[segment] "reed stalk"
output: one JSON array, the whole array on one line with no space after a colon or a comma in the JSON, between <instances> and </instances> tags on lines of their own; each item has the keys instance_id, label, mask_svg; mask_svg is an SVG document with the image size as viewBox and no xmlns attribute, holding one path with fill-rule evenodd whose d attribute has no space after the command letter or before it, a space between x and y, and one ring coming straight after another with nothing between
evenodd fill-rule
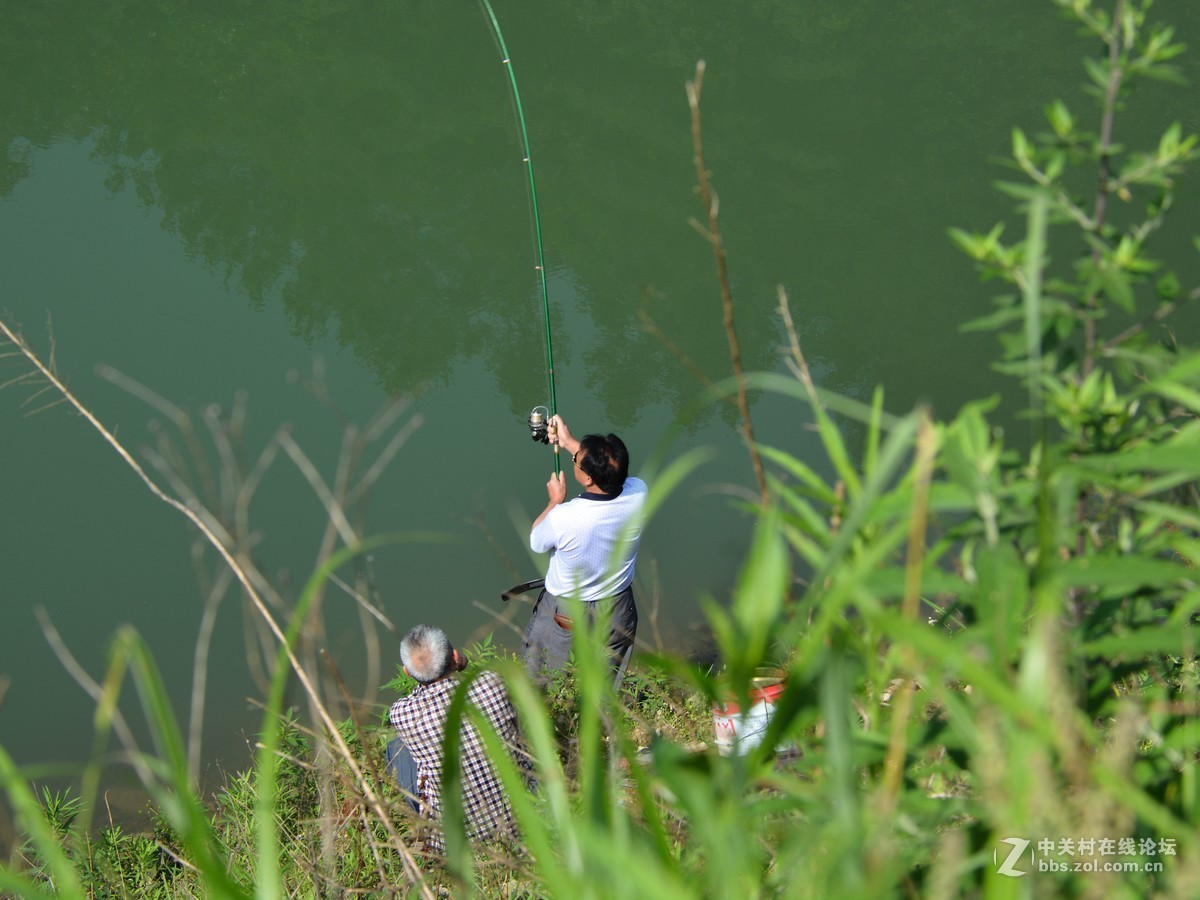
<instances>
[{"instance_id":1,"label":"reed stalk","mask_svg":"<svg viewBox=\"0 0 1200 900\"><path fill-rule=\"evenodd\" d=\"M713 252L721 300L724 327L732 366L737 386L736 398L741 420L741 428L750 456L752 468L763 507L769 505L770 497L765 474L755 437L734 314L734 304L728 275L727 260L719 225L719 198L712 188L704 154L700 105L705 64L702 59L697 63L694 78L685 85L691 114L691 129L698 191L707 222L706 227L693 220L693 225L710 244Z\"/></svg>"}]
</instances>

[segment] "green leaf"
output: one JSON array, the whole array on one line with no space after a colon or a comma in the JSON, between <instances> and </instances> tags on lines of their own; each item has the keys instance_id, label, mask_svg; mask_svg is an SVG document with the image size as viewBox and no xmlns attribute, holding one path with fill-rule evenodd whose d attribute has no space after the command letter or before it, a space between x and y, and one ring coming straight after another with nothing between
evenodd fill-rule
<instances>
[{"instance_id":1,"label":"green leaf","mask_svg":"<svg viewBox=\"0 0 1200 900\"><path fill-rule=\"evenodd\" d=\"M73 864L66 854L43 814L41 805L6 751L0 746L0 783L4 788L21 828L28 836L34 848L44 861L56 888L54 896L84 897L83 888ZM24 880L4 868L0 868L8 885L20 889ZM36 888L30 896L50 896Z\"/></svg>"},{"instance_id":2,"label":"green leaf","mask_svg":"<svg viewBox=\"0 0 1200 900\"><path fill-rule=\"evenodd\" d=\"M868 475L873 471L878 463L882 425L884 393L882 385L877 385L872 398L872 416L868 426L867 434L864 442L863 461L863 472Z\"/></svg>"},{"instance_id":3,"label":"green leaf","mask_svg":"<svg viewBox=\"0 0 1200 900\"><path fill-rule=\"evenodd\" d=\"M842 526L829 549L826 560L817 578L822 578L840 564L863 525L868 519L876 503L905 461L909 459L916 435L918 415L914 412L903 418L891 432L881 448L878 464L867 479L861 492L850 504Z\"/></svg>"},{"instance_id":4,"label":"green leaf","mask_svg":"<svg viewBox=\"0 0 1200 900\"><path fill-rule=\"evenodd\" d=\"M680 456L676 457L660 472L648 474L647 479L652 486L647 497L642 515L643 521L649 521L673 491L701 466L713 458L714 454L712 450L703 448L692 448Z\"/></svg>"},{"instance_id":5,"label":"green leaf","mask_svg":"<svg viewBox=\"0 0 1200 900\"><path fill-rule=\"evenodd\" d=\"M961 596L965 591L967 584L960 576L942 571L932 562L924 567L921 577L921 587L922 597L934 597L938 595L948 595ZM898 567L887 567L870 573L864 583L867 590L881 598L888 599L897 599L903 596L906 586L905 582L906 574L905 569Z\"/></svg>"},{"instance_id":6,"label":"green leaf","mask_svg":"<svg viewBox=\"0 0 1200 900\"><path fill-rule=\"evenodd\" d=\"M806 464L789 453L775 448L759 444L758 448L763 457L772 462L796 479L808 489L814 497L828 504L836 503L836 496L831 487Z\"/></svg>"},{"instance_id":7,"label":"green leaf","mask_svg":"<svg viewBox=\"0 0 1200 900\"><path fill-rule=\"evenodd\" d=\"M557 740L553 727L553 720L546 708L542 694L532 683L522 668L509 663L498 667L504 676L509 695L520 716L523 734L536 767L541 801L528 796L510 764L496 769L503 779L526 845L538 860L537 872L552 896L560 896L576 887L582 871L582 852L577 831L572 826L574 815L565 775L559 760Z\"/></svg>"},{"instance_id":8,"label":"green leaf","mask_svg":"<svg viewBox=\"0 0 1200 900\"><path fill-rule=\"evenodd\" d=\"M810 398L804 386L793 377L775 373L753 372L746 375L745 384L750 389L770 391L799 400L810 404ZM817 386L816 391L819 401L831 412L865 424L870 422L875 413L870 405ZM704 396L708 398L721 398L733 395L737 388L736 379L728 378L713 386ZM901 420L897 416L885 412L880 415L880 426L886 430L892 430Z\"/></svg>"},{"instance_id":9,"label":"green leaf","mask_svg":"<svg viewBox=\"0 0 1200 900\"><path fill-rule=\"evenodd\" d=\"M827 543L829 539L829 526L825 516L821 515L796 491L783 484L776 479L769 478L772 496L778 497L784 509L792 513L787 520L792 521L807 534L817 538L823 543Z\"/></svg>"},{"instance_id":10,"label":"green leaf","mask_svg":"<svg viewBox=\"0 0 1200 900\"><path fill-rule=\"evenodd\" d=\"M1194 577L1194 572L1184 564L1168 560L1147 559L1134 556L1121 557L1088 556L1073 559L1056 568L1061 585L1066 588L1082 587L1099 589L1107 595L1135 590L1144 586L1163 586Z\"/></svg>"},{"instance_id":11,"label":"green leaf","mask_svg":"<svg viewBox=\"0 0 1200 900\"><path fill-rule=\"evenodd\" d=\"M1043 194L1043 190L1039 187L1030 185L1023 182L996 182L994 186L1001 192L1016 199L1026 201L1033 200L1035 197Z\"/></svg>"},{"instance_id":12,"label":"green leaf","mask_svg":"<svg viewBox=\"0 0 1200 900\"><path fill-rule=\"evenodd\" d=\"M1189 628L1182 628L1176 623L1167 625L1118 630L1091 641L1085 642L1083 649L1089 657L1106 659L1114 661L1132 659L1152 654L1171 655L1189 655L1195 652L1196 636Z\"/></svg>"},{"instance_id":13,"label":"green leaf","mask_svg":"<svg viewBox=\"0 0 1200 900\"><path fill-rule=\"evenodd\" d=\"M1173 271L1169 271L1159 278L1156 284L1156 291L1160 299L1164 301L1174 301L1180 295L1182 288L1177 274Z\"/></svg>"},{"instance_id":14,"label":"green leaf","mask_svg":"<svg viewBox=\"0 0 1200 900\"><path fill-rule=\"evenodd\" d=\"M1012 149L1013 155L1019 162L1026 163L1030 162L1031 152L1031 148L1028 140L1022 130L1015 127L1012 131Z\"/></svg>"},{"instance_id":15,"label":"green leaf","mask_svg":"<svg viewBox=\"0 0 1200 900\"><path fill-rule=\"evenodd\" d=\"M1107 90L1110 77L1110 70L1106 61L1104 62L1091 57L1085 57L1083 61L1084 68L1092 82L1101 90Z\"/></svg>"},{"instance_id":16,"label":"green leaf","mask_svg":"<svg viewBox=\"0 0 1200 900\"><path fill-rule=\"evenodd\" d=\"M997 330L1017 321L1022 321L1024 317L1024 311L1021 307L1015 305L1000 309L988 315L971 320L960 326L960 331L969 332L988 330Z\"/></svg>"},{"instance_id":17,"label":"green leaf","mask_svg":"<svg viewBox=\"0 0 1200 900\"><path fill-rule=\"evenodd\" d=\"M1158 386L1157 391L1160 395L1177 403L1196 413L1200 413L1200 391L1181 384L1164 383Z\"/></svg>"},{"instance_id":18,"label":"green leaf","mask_svg":"<svg viewBox=\"0 0 1200 900\"><path fill-rule=\"evenodd\" d=\"M849 657L846 651L844 637L838 632L831 637L833 642L820 686L820 699L825 725L825 745L832 812L839 831L848 838L838 867L847 895L855 894L862 884L862 872L855 849L862 824L856 785L857 772L854 764L849 717L852 704Z\"/></svg>"},{"instance_id":19,"label":"green leaf","mask_svg":"<svg viewBox=\"0 0 1200 900\"><path fill-rule=\"evenodd\" d=\"M1191 86L1188 80L1175 66L1157 65L1148 65L1139 69L1139 73L1153 80L1173 84L1184 87Z\"/></svg>"},{"instance_id":20,"label":"green leaf","mask_svg":"<svg viewBox=\"0 0 1200 900\"><path fill-rule=\"evenodd\" d=\"M1158 444L1123 449L1120 453L1091 455L1080 458L1076 464L1082 469L1113 474L1121 474L1155 472L1169 472L1200 477L1200 452L1195 446L1181 446Z\"/></svg>"},{"instance_id":21,"label":"green leaf","mask_svg":"<svg viewBox=\"0 0 1200 900\"><path fill-rule=\"evenodd\" d=\"M999 543L992 547L980 547L974 559L976 582L973 598L978 619L990 638L995 659L1003 667L1015 656L1024 636L1024 626L1030 599L1028 568L1020 558L1015 547L1006 543Z\"/></svg>"},{"instance_id":22,"label":"green leaf","mask_svg":"<svg viewBox=\"0 0 1200 900\"><path fill-rule=\"evenodd\" d=\"M947 231L952 240L965 254L978 261L985 259L987 255L981 239L978 234L969 233L957 228L951 228Z\"/></svg>"},{"instance_id":23,"label":"green leaf","mask_svg":"<svg viewBox=\"0 0 1200 900\"><path fill-rule=\"evenodd\" d=\"M1046 109L1046 116L1056 135L1064 141L1068 141L1072 138L1074 130L1074 119L1066 106L1061 100L1057 100Z\"/></svg>"},{"instance_id":24,"label":"green leaf","mask_svg":"<svg viewBox=\"0 0 1200 900\"><path fill-rule=\"evenodd\" d=\"M1099 272L1100 281L1106 293L1114 303L1127 313L1133 314L1135 303L1135 298L1130 278L1122 271L1105 265Z\"/></svg>"},{"instance_id":25,"label":"green leaf","mask_svg":"<svg viewBox=\"0 0 1200 900\"><path fill-rule=\"evenodd\" d=\"M765 656L768 640L783 606L790 581L790 573L786 549L779 527L779 512L773 508L760 514L748 556L734 592L733 616L745 641L745 660L751 665L759 665Z\"/></svg>"}]
</instances>

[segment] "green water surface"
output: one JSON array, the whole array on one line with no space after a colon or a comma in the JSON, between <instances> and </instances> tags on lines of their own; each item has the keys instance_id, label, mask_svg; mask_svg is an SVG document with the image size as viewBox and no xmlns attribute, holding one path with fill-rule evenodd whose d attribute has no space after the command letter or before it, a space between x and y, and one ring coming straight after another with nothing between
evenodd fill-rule
<instances>
[{"instance_id":1,"label":"green water surface","mask_svg":"<svg viewBox=\"0 0 1200 900\"><path fill-rule=\"evenodd\" d=\"M338 404L362 422L391 394L410 394L423 421L370 497L370 529L445 531L450 543L387 547L373 561L385 611L398 629L429 620L463 641L490 631L513 647L499 591L539 572L523 537L543 503L551 457L527 438L525 414L548 399L542 317L524 167L506 75L485 18L475 2L105 2L3 0L0 68L0 308L55 362L72 388L132 450L148 442L155 411L94 373L105 362L194 413L247 391L250 443L260 447L283 421L326 472L336 461L342 425L286 375L321 365ZM1010 387L989 369L995 338L959 332L958 324L987 311L991 292L945 237L948 226L986 229L1009 212L993 188L1014 124L1036 132L1044 105L1059 97L1093 117L1079 57L1095 49L1046 0L855 2L839 0L569 4L495 3L516 70L533 150L548 276L559 410L578 431L619 431L640 469L654 451L669 460L696 446L712 447L714 457L668 500L647 531L639 564L644 639L690 646L702 596L729 598L751 521L737 506L754 484L728 405L699 403L705 383L731 371L711 250L687 221L699 215L685 84L703 58L705 157L717 190L743 355L748 368L783 372L776 286L784 285L812 368L823 385L865 400L880 382L894 412L925 400L943 417L967 400ZM183 518L154 498L88 425L61 406L26 418L27 388L0 391L0 554L0 742L22 762L78 762L89 751L91 703L54 656L32 611L41 606L85 668L99 676L113 630L132 622L153 649L185 718L201 604ZM277 460L252 509L264 572L306 577L323 529L322 509L292 463ZM223 606L212 651L205 760L240 766L257 719L242 643L243 614L235 595ZM1140 91L1116 139L1146 143L1175 118L1200 131L1194 89L1155 85ZM760 438L823 466L802 406L763 397L753 407ZM329 647L359 692L365 657L353 601L332 593L326 607ZM1160 255L1183 254L1200 218L1192 176ZM1154 7L1200 45L1200 6L1189 0ZM21 371L4 359L0 384ZM397 635L383 635L389 668Z\"/></svg>"}]
</instances>

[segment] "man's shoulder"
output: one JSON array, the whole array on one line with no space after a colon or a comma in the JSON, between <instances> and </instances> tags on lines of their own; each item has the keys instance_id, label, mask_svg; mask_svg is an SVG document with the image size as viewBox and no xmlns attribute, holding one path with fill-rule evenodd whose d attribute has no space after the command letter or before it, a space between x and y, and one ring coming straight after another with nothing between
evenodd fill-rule
<instances>
[{"instance_id":1,"label":"man's shoulder","mask_svg":"<svg viewBox=\"0 0 1200 900\"><path fill-rule=\"evenodd\" d=\"M401 729L419 715L420 702L418 698L414 696L415 691L409 694L399 698L390 706L388 718L393 727Z\"/></svg>"},{"instance_id":2,"label":"man's shoulder","mask_svg":"<svg viewBox=\"0 0 1200 900\"><path fill-rule=\"evenodd\" d=\"M471 686L471 691L502 692L500 693L508 694L503 680L497 672L490 670L482 670L475 678Z\"/></svg>"},{"instance_id":3,"label":"man's shoulder","mask_svg":"<svg viewBox=\"0 0 1200 900\"><path fill-rule=\"evenodd\" d=\"M490 670L484 670L475 677L468 691L468 698L482 709L508 707L511 703L504 680L498 673Z\"/></svg>"},{"instance_id":4,"label":"man's shoulder","mask_svg":"<svg viewBox=\"0 0 1200 900\"><path fill-rule=\"evenodd\" d=\"M422 715L430 708L445 704L445 685L442 681L429 684L418 684L406 695L395 701L390 710L390 716L394 722L398 718L410 717Z\"/></svg>"},{"instance_id":5,"label":"man's shoulder","mask_svg":"<svg viewBox=\"0 0 1200 900\"><path fill-rule=\"evenodd\" d=\"M623 499L627 505L641 506L645 501L648 494L648 487L645 481L639 478L630 476L625 481L619 499Z\"/></svg>"}]
</instances>

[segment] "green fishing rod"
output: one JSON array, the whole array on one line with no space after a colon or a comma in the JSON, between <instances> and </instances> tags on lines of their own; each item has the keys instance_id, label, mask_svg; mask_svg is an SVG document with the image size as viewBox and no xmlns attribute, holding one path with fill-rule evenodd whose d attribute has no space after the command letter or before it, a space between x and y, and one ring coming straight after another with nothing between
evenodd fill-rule
<instances>
[{"instance_id":1,"label":"green fishing rod","mask_svg":"<svg viewBox=\"0 0 1200 900\"><path fill-rule=\"evenodd\" d=\"M507 70L524 155L523 160L526 170L536 254L535 269L539 276L545 327L545 340L549 396L549 408L536 406L530 414L528 422L533 440L548 444L548 419L556 414L556 401L549 301L533 162L527 132L516 76L497 18L488 0L480 0L492 28L501 56L501 61ZM555 475L561 472L556 444L554 456Z\"/></svg>"}]
</instances>

